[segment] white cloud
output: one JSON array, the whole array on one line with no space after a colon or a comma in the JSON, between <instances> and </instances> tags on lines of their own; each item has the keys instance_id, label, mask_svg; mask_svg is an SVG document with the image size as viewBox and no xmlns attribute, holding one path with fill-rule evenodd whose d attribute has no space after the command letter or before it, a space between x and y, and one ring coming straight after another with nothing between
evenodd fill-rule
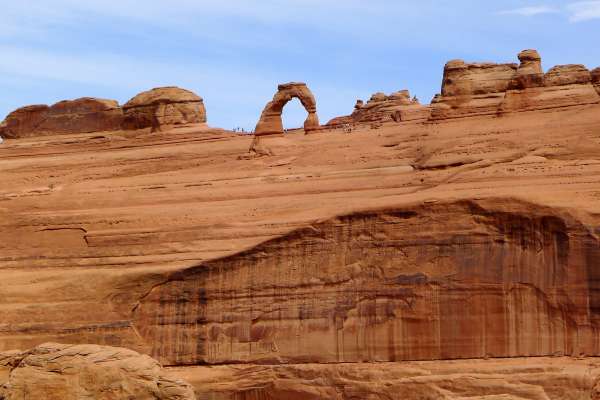
<instances>
[{"instance_id":1,"label":"white cloud","mask_svg":"<svg viewBox=\"0 0 600 400\"><path fill-rule=\"evenodd\" d=\"M570 15L568 19L572 22L579 22L594 19L600 18L600 1L582 1L573 3L567 6Z\"/></svg>"},{"instance_id":2,"label":"white cloud","mask_svg":"<svg viewBox=\"0 0 600 400\"><path fill-rule=\"evenodd\" d=\"M554 7L546 6L532 6L528 7L524 7L515 9L501 11L500 14L505 14L518 15L528 17L544 14L550 14L557 13L560 11Z\"/></svg>"}]
</instances>

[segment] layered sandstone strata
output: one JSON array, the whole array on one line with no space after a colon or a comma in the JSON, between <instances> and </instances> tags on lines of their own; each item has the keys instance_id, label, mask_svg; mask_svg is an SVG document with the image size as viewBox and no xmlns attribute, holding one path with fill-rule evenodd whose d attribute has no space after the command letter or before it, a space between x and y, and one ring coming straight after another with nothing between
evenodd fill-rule
<instances>
[{"instance_id":1,"label":"layered sandstone strata","mask_svg":"<svg viewBox=\"0 0 600 400\"><path fill-rule=\"evenodd\" d=\"M343 400L352 399L385 400L532 400L599 399L600 362L596 359L576 359L561 357L549 358L526 358L485 360L350 364L315 364L266 366L262 365L174 368L167 371L169 375L184 378L194 386L198 399L241 400Z\"/></svg>"},{"instance_id":2,"label":"layered sandstone strata","mask_svg":"<svg viewBox=\"0 0 600 400\"><path fill-rule=\"evenodd\" d=\"M206 123L206 112L203 99L194 93L188 90L175 87L161 87L140 93L130 100L123 106L124 114L123 129L134 129L152 128L154 130L168 129L178 125L201 123Z\"/></svg>"},{"instance_id":3,"label":"layered sandstone strata","mask_svg":"<svg viewBox=\"0 0 600 400\"><path fill-rule=\"evenodd\" d=\"M362 100L358 100L355 106L354 112L348 116L334 118L326 124L331 127L348 124L379 122L402 122L428 119L430 115L430 110L428 106L422 106L416 98L411 98L408 90L403 90L387 95L381 92L373 94L366 104Z\"/></svg>"},{"instance_id":4,"label":"layered sandstone strata","mask_svg":"<svg viewBox=\"0 0 600 400\"><path fill-rule=\"evenodd\" d=\"M515 203L502 210L494 210L475 203L457 203L352 214L301 229L238 254L198 266L174 275L166 282L153 288L142 300L134 315L136 329L152 346L151 355L170 365L257 362L270 363L391 361L585 354L600 355L600 316L595 306L600 303L595 262L600 256L598 241L578 222L560 214Z\"/></svg>"},{"instance_id":5,"label":"layered sandstone strata","mask_svg":"<svg viewBox=\"0 0 600 400\"><path fill-rule=\"evenodd\" d=\"M383 124L377 133L360 124L350 136L335 129L321 135L279 135L260 137L260 158L247 153L254 137L198 126L150 135L80 135L9 140L0 147L3 186L0 195L0 351L35 347L45 342L90 343L130 348L191 373L199 399L340 399L468 398L538 400L598 397L594 359L572 360L559 355L599 356L598 271L600 224L600 184L599 103L541 109L533 102L531 112L513 112L430 123ZM548 75L549 85L505 90L511 92L569 94L583 75L579 67L563 67ZM475 81L468 84L491 95L514 78L490 85ZM553 356L532 367L523 358L503 361L494 357ZM459 357L487 358L489 363L470 368L474 360L447 360ZM424 368L403 362L407 359L437 360ZM7 382L9 370L19 378L17 369L0 367L0 380ZM466 83L449 81L448 94ZM588 86L599 81L595 71Z\"/></svg>"},{"instance_id":6,"label":"layered sandstone strata","mask_svg":"<svg viewBox=\"0 0 600 400\"><path fill-rule=\"evenodd\" d=\"M74 100L67 100L59 102L51 106L43 105L36 105L19 108L8 115L0 128L0 136L7 138L18 138L49 135L89 132L111 131L120 129L123 118L123 112L116 101L92 98L82 98Z\"/></svg>"},{"instance_id":7,"label":"layered sandstone strata","mask_svg":"<svg viewBox=\"0 0 600 400\"><path fill-rule=\"evenodd\" d=\"M553 67L544 75L541 64L541 58L536 50L525 50L518 55L521 65L509 64L468 64L461 60L450 61L445 68L441 95L437 95L432 102L432 119L436 120L459 117L485 115L497 115L512 112L557 108L579 105L595 104L600 102L600 97L593 86L591 73L583 65L565 65Z\"/></svg>"},{"instance_id":8,"label":"layered sandstone strata","mask_svg":"<svg viewBox=\"0 0 600 400\"><path fill-rule=\"evenodd\" d=\"M179 379L167 377L159 363L149 357L126 349L91 345L70 345L47 343L25 352L14 351L0 354L0 400L31 400L35 399L54 400L76 400L91 399L114 400L134 399L139 400L196 400L191 386Z\"/></svg>"},{"instance_id":9,"label":"layered sandstone strata","mask_svg":"<svg viewBox=\"0 0 600 400\"><path fill-rule=\"evenodd\" d=\"M279 85L277 93L274 95L273 100L266 105L255 128L255 135L259 136L264 135L283 134L283 124L281 114L285 105L294 98L298 99L306 110L308 114L304 124L304 132L308 133L319 128L319 121L317 113L316 102L315 97L305 83L295 82Z\"/></svg>"}]
</instances>

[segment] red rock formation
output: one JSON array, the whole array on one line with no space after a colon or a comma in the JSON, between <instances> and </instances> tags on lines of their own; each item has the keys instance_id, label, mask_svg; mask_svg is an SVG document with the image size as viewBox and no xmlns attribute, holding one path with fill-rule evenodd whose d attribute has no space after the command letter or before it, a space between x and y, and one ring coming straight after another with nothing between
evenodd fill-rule
<instances>
[{"instance_id":1,"label":"red rock formation","mask_svg":"<svg viewBox=\"0 0 600 400\"><path fill-rule=\"evenodd\" d=\"M595 308L600 301L593 261L600 257L598 241L577 220L519 203L508 204L506 210L496 210L474 203L465 202L349 215L303 229L238 254L178 273L167 282L155 287L142 301L135 314L135 327L148 343L153 343L152 355L167 364L219 364L229 362L319 362L323 363L342 362L384 361L589 354L600 355L600 316ZM292 270L280 271L282 265L289 265Z\"/></svg>"},{"instance_id":2,"label":"red rock formation","mask_svg":"<svg viewBox=\"0 0 600 400\"><path fill-rule=\"evenodd\" d=\"M432 102L432 120L470 116L503 114L510 112L527 111L599 103L600 99L591 82L591 75L585 67L578 65L557 66L549 70L547 74L542 73L541 58L536 50L525 50L518 55L521 64L517 67L513 64L467 64L460 60L448 62L445 69L441 95L436 96Z\"/></svg>"},{"instance_id":3,"label":"red rock formation","mask_svg":"<svg viewBox=\"0 0 600 400\"><path fill-rule=\"evenodd\" d=\"M123 114L116 101L91 98L79 98L81 99L61 101L51 106L43 105L28 106L16 110L7 116L0 131L0 136L8 138L16 138L49 135L120 130Z\"/></svg>"},{"instance_id":4,"label":"red rock formation","mask_svg":"<svg viewBox=\"0 0 600 400\"><path fill-rule=\"evenodd\" d=\"M202 98L190 91L176 87L162 87L143 92L137 95L126 103L123 107L125 118L124 116L123 128L128 130L137 129L151 128L155 131L171 128L178 125L201 123L206 123L206 112Z\"/></svg>"},{"instance_id":5,"label":"red rock formation","mask_svg":"<svg viewBox=\"0 0 600 400\"><path fill-rule=\"evenodd\" d=\"M415 99L411 99L410 94L408 90L401 90L388 96L383 93L374 93L365 105L361 99L357 101L354 112L348 116L338 117L329 121L326 126L330 127L348 124L379 122L389 122L391 121L400 122L422 120L428 119L430 115L430 110L428 106L423 106Z\"/></svg>"},{"instance_id":6,"label":"red rock formation","mask_svg":"<svg viewBox=\"0 0 600 400\"><path fill-rule=\"evenodd\" d=\"M267 104L261 114L260 119L255 129L255 135L259 136L262 135L283 134L283 125L281 117L283 107L294 98L298 98L308 113L307 118L304 123L304 131L306 133L319 128L319 120L316 111L316 101L312 93L305 83L291 82L293 83L282 84L278 86L278 91L274 96L272 101Z\"/></svg>"},{"instance_id":7,"label":"red rock formation","mask_svg":"<svg viewBox=\"0 0 600 400\"><path fill-rule=\"evenodd\" d=\"M68 345L47 343L25 352L14 351L7 353L0 353L0 400L27 400L42 399L46 400L87 399L118 400L130 399L143 400L194 400L195 396L191 387L181 380L167 377L158 362L148 357L126 349L88 345Z\"/></svg>"},{"instance_id":8,"label":"red rock formation","mask_svg":"<svg viewBox=\"0 0 600 400\"><path fill-rule=\"evenodd\" d=\"M536 50L524 50L517 55L520 62L519 68L518 68L509 85L509 89L518 90L543 86L544 84L544 74L541 63L541 58L539 54Z\"/></svg>"},{"instance_id":9,"label":"red rock formation","mask_svg":"<svg viewBox=\"0 0 600 400\"><path fill-rule=\"evenodd\" d=\"M473 67L473 76L448 73L446 96L438 100L449 107L448 117L476 112L489 108L490 116L384 125L376 133L360 124L351 135L334 130L324 135L259 138L198 126L150 135L81 135L7 140L0 148L3 187L0 193L0 350L34 347L46 342L90 343L131 348L143 354L154 354L184 376L190 373L200 399L454 399L464 398L550 400L597 397L599 386L595 359L568 359L557 355L600 356L599 282L600 186L600 104L592 102L599 73L593 71L590 83L579 83L585 71L574 67L557 67L543 77L550 86L509 89L516 67ZM71 369L47 373L53 364L37 356L39 372L26 362L23 372L46 385L48 377L72 379L71 371L94 362L76 362ZM22 382L13 353L0 356L0 382ZM98 375L80 375L92 394L109 374L104 370ZM260 140L255 157L247 154L251 142ZM436 359L429 363L404 363L405 359ZM489 358L485 361L455 360L466 357ZM506 108L486 106L501 99ZM552 355L539 361L520 357Z\"/></svg>"},{"instance_id":10,"label":"red rock formation","mask_svg":"<svg viewBox=\"0 0 600 400\"><path fill-rule=\"evenodd\" d=\"M600 68L597 68L593 70L592 69L591 74L592 84L594 85L599 94L600 94Z\"/></svg>"}]
</instances>

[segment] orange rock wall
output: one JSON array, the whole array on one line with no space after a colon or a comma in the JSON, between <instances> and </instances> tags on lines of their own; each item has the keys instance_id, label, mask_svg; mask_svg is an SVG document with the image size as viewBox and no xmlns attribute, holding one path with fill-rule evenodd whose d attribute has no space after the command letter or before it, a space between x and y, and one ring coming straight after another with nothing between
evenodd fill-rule
<instances>
[{"instance_id":1,"label":"orange rock wall","mask_svg":"<svg viewBox=\"0 0 600 400\"><path fill-rule=\"evenodd\" d=\"M600 355L598 324L600 297L596 282L599 276L595 266L600 253L598 242L582 225L546 210L535 210L516 203L513 212L495 212L467 202L373 213L363 213L342 217L303 229L244 252L177 273L166 282L153 288L135 311L134 325L145 341L153 344L151 354L166 364L274 363L387 361L587 354Z\"/></svg>"}]
</instances>

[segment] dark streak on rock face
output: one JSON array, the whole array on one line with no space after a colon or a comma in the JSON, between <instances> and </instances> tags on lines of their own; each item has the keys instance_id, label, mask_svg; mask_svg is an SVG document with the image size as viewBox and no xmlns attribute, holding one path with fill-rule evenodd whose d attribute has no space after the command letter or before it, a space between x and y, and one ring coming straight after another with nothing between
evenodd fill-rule
<instances>
[{"instance_id":1,"label":"dark streak on rock face","mask_svg":"<svg viewBox=\"0 0 600 400\"><path fill-rule=\"evenodd\" d=\"M153 347L152 354L166 364L184 364L242 362L270 363L283 362L350 362L528 356L563 354L600 354L598 346L597 313L600 308L599 274L593 266L599 254L597 241L577 222L515 202L509 204L510 211L489 210L470 201L400 210L359 213L337 218L265 243L253 249L175 274L171 281L157 287L143 299L135 315L135 326Z\"/></svg>"}]
</instances>

